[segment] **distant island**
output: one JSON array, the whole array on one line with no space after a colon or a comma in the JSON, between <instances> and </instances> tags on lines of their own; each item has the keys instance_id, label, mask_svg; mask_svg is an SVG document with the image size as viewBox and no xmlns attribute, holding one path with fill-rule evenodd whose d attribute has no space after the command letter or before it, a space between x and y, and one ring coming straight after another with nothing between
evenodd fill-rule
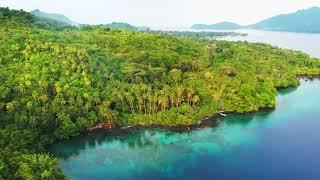
<instances>
[{"instance_id":1,"label":"distant island","mask_svg":"<svg viewBox=\"0 0 320 180\"><path fill-rule=\"evenodd\" d=\"M157 34L164 34L177 37L187 38L204 39L213 39L218 37L231 36L244 36L248 35L243 33L229 32L208 32L204 31L200 32L184 31L162 31L160 30L154 31L150 30L152 31L148 31L146 32Z\"/></svg>"},{"instance_id":2,"label":"distant island","mask_svg":"<svg viewBox=\"0 0 320 180\"><path fill-rule=\"evenodd\" d=\"M139 28L130 24L126 23L118 22L113 22L109 24L104 24L100 26L107 27L114 29L118 29L133 30L138 30Z\"/></svg>"},{"instance_id":3,"label":"distant island","mask_svg":"<svg viewBox=\"0 0 320 180\"><path fill-rule=\"evenodd\" d=\"M212 29L225 30L234 29L238 29L242 28L242 26L238 24L231 22L222 22L220 23L208 25L204 24L196 24L191 27L193 29Z\"/></svg>"},{"instance_id":4,"label":"distant island","mask_svg":"<svg viewBox=\"0 0 320 180\"><path fill-rule=\"evenodd\" d=\"M100 25L104 27L108 27L112 29L118 29L129 30L144 31L148 31L151 29L148 27L142 27L134 26L130 24L121 22L113 22L109 24Z\"/></svg>"},{"instance_id":5,"label":"distant island","mask_svg":"<svg viewBox=\"0 0 320 180\"><path fill-rule=\"evenodd\" d=\"M230 22L225 22L214 24L209 25L203 24L196 24L190 27L193 29L219 29L219 30L223 29L227 30L242 29L248 28L247 29L271 30L278 31L297 32L314 33L320 33L320 7L313 7L308 9L298 11L293 13L287 14L278 15L273 17L251 25L243 26Z\"/></svg>"},{"instance_id":6,"label":"distant island","mask_svg":"<svg viewBox=\"0 0 320 180\"><path fill-rule=\"evenodd\" d=\"M299 32L316 33L320 33L320 8L318 7L314 7L306 10L301 10L294 13L288 14L279 15L260 22L256 24L250 26L250 28L259 29L273 30L284 31Z\"/></svg>"}]
</instances>

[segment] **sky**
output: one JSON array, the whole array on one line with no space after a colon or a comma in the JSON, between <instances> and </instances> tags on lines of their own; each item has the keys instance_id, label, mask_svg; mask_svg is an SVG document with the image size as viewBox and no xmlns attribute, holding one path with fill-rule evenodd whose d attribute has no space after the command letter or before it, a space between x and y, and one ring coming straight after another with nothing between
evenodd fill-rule
<instances>
[{"instance_id":1,"label":"sky","mask_svg":"<svg viewBox=\"0 0 320 180\"><path fill-rule=\"evenodd\" d=\"M105 24L113 22L125 22L139 26L189 26L193 24L200 23L211 24L223 21L229 21L238 23L244 25L255 23L264 19L280 14L294 12L300 9L304 9L315 6L320 7L320 0L0 0L0 6L15 9L22 9L29 11L36 9L47 12L64 14L72 20L79 23L92 24Z\"/></svg>"}]
</instances>

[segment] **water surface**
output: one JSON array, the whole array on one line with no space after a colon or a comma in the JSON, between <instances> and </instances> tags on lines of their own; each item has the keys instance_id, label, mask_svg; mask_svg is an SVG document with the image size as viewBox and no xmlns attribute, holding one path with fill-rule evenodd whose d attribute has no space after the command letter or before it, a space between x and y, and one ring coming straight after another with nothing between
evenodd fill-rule
<instances>
[{"instance_id":1,"label":"water surface","mask_svg":"<svg viewBox=\"0 0 320 180\"><path fill-rule=\"evenodd\" d=\"M246 33L249 35L245 36L230 36L222 38L222 39L235 41L239 41L258 42L266 43L283 48L302 51L308 54L312 57L315 57L320 58L320 34L295 33L285 32L270 31L256 30L250 30L245 29L241 30L236 30L236 32L242 33Z\"/></svg>"},{"instance_id":2,"label":"water surface","mask_svg":"<svg viewBox=\"0 0 320 180\"><path fill-rule=\"evenodd\" d=\"M54 145L50 150L58 157L65 173L72 179L184 179L295 179L315 179L320 176L320 142L320 105L320 80L304 82L297 89L289 89L281 91L278 96L276 110L269 112L261 112L249 115L229 115L216 127L208 127L197 131L178 133L165 130L141 130L130 133L111 136L103 133L92 134L84 137L80 137Z\"/></svg>"}]
</instances>

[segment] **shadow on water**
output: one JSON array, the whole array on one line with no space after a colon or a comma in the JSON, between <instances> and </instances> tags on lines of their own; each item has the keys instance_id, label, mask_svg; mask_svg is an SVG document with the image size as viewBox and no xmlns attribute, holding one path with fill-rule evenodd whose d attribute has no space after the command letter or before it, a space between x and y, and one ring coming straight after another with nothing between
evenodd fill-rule
<instances>
[{"instance_id":1,"label":"shadow on water","mask_svg":"<svg viewBox=\"0 0 320 180\"><path fill-rule=\"evenodd\" d=\"M262 111L248 114L234 114L230 115L223 119L224 123L228 125L232 125L237 124L237 125L246 126L250 124L254 119L265 120L269 119L267 118L276 110L266 110Z\"/></svg>"},{"instance_id":2,"label":"shadow on water","mask_svg":"<svg viewBox=\"0 0 320 180\"><path fill-rule=\"evenodd\" d=\"M83 150L89 149L93 149L96 147L100 146L105 143L111 143L115 142L120 143L129 148L133 150L136 149L143 149L152 146L156 146L157 142L151 140L150 138L160 133L167 138L179 134L187 134L191 132L178 132L170 130L158 129L151 129L149 130L134 130L122 131L115 133L111 133L105 130L101 130L85 135L86 136L75 137L69 140L62 141L57 144L53 145L48 148L49 153L51 153L55 156L62 159L66 160L70 157L79 155Z\"/></svg>"},{"instance_id":3,"label":"shadow on water","mask_svg":"<svg viewBox=\"0 0 320 180\"><path fill-rule=\"evenodd\" d=\"M278 94L281 95L286 95L291 93L297 90L299 86L294 87L280 89L278 90Z\"/></svg>"},{"instance_id":4,"label":"shadow on water","mask_svg":"<svg viewBox=\"0 0 320 180\"><path fill-rule=\"evenodd\" d=\"M84 136L76 137L69 140L62 141L48 148L49 153L51 152L54 156L60 159L67 160L71 157L77 156L87 149L93 149L107 143L110 144L114 143L118 143L132 150L142 150L152 146L156 148L158 146L163 142L158 142L158 140L153 138L158 135L164 136L164 139L169 139L174 138L178 136L186 136L191 135L200 131L205 130L205 129L200 129L191 131L177 132L177 131L161 129L139 130L134 130L120 131L116 133L111 133L105 130L101 130L88 134ZM272 111L265 111L256 113L240 115L241 114L228 115L227 117L223 118L222 123L227 126L232 125L239 125L244 127L250 124L251 120L258 118L262 120L266 118ZM214 132L221 124L213 123L209 128Z\"/></svg>"}]
</instances>

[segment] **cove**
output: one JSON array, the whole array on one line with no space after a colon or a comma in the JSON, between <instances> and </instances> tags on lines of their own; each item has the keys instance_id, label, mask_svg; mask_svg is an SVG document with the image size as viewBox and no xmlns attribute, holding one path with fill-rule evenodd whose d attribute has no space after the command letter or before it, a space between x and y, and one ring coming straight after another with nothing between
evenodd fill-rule
<instances>
[{"instance_id":1,"label":"cove","mask_svg":"<svg viewBox=\"0 0 320 180\"><path fill-rule=\"evenodd\" d=\"M137 130L129 133L112 135L102 132L98 132L58 143L49 148L49 152L59 159L64 172L70 179L196 179L317 179L320 175L320 145L319 141L320 135L320 93L320 79L302 81L299 87L279 91L276 109L268 112L262 112L246 115L228 115L217 125L190 132L176 132L158 129L146 130Z\"/></svg>"}]
</instances>

